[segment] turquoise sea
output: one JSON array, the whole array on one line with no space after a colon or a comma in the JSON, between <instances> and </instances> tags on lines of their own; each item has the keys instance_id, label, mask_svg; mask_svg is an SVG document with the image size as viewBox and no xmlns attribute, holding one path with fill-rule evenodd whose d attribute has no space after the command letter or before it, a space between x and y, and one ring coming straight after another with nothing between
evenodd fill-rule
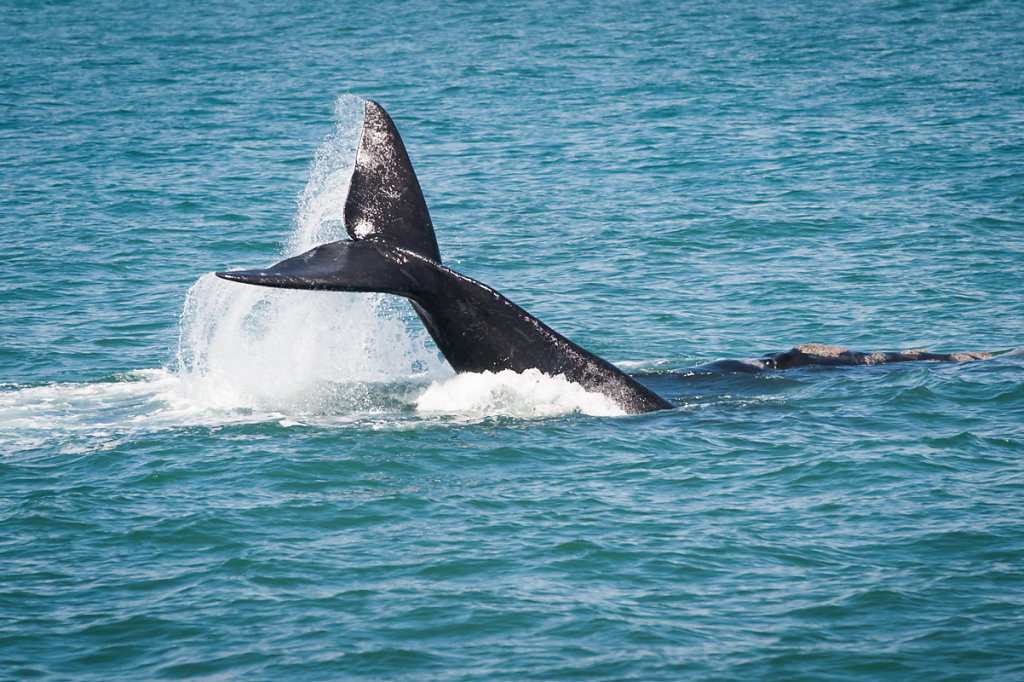
<instances>
[{"instance_id":1,"label":"turquoise sea","mask_svg":"<svg viewBox=\"0 0 1024 682\"><path fill-rule=\"evenodd\" d=\"M850 2L403 2L2 2L0 13L0 679L199 679L1024 680L1024 3L1007 0L854 0ZM393 115L421 180L446 264L494 287L576 342L637 375L679 409L633 417L567 383L540 376L452 375L405 301L385 296L265 290L213 279L211 271L263 266L344 234L339 213L361 119L362 97L377 100ZM992 351L992 360L733 374L690 370L714 359L754 357L810 341L868 350Z\"/></svg>"}]
</instances>

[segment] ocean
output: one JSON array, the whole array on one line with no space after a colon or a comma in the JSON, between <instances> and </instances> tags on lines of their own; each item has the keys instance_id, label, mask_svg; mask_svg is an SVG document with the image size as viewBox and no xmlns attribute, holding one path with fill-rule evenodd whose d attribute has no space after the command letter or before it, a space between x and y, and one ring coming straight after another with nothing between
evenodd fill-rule
<instances>
[{"instance_id":1,"label":"ocean","mask_svg":"<svg viewBox=\"0 0 1024 682\"><path fill-rule=\"evenodd\" d=\"M1018 680L1024 671L1024 4L1005 0L856 0L852 2L432 3L35 2L7 0L0 12L0 679L199 679ZM676 408L632 417L606 398L542 374L454 375L404 299L384 295L268 290L216 279L214 270L261 267L346 235L341 215L365 98L380 102L397 122L424 191L445 265L494 287L565 336L632 373ZM866 350L988 351L996 357L973 362L806 368L753 374L693 369L722 358L754 358L810 341Z\"/></svg>"}]
</instances>

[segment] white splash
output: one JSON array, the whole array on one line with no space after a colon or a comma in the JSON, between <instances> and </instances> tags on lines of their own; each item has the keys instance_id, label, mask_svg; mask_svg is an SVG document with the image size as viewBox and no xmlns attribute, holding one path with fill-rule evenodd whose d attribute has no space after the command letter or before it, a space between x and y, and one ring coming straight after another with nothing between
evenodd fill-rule
<instances>
[{"instance_id":1,"label":"white splash","mask_svg":"<svg viewBox=\"0 0 1024 682\"><path fill-rule=\"evenodd\" d=\"M360 385L416 380L424 383L451 373L404 302L380 295L270 289L228 282L206 274L189 290L180 323L177 373L181 379L179 397L216 409L240 408L305 413L335 409L343 396L365 394ZM335 102L336 127L317 151L307 185L300 196L296 226L282 257L294 256L319 244L345 238L343 212L363 118L363 100L348 95ZM372 409L372 405L361 404L357 409Z\"/></svg>"},{"instance_id":2,"label":"white splash","mask_svg":"<svg viewBox=\"0 0 1024 682\"><path fill-rule=\"evenodd\" d=\"M547 417L577 412L595 416L620 416L626 413L614 400L602 394L587 392L581 385L570 382L562 375L551 377L533 368L520 374L509 370L494 373L490 372L461 374L447 380L433 384L416 400L416 409L422 413L455 413L467 416L507 416L519 418Z\"/></svg>"},{"instance_id":3,"label":"white splash","mask_svg":"<svg viewBox=\"0 0 1024 682\"><path fill-rule=\"evenodd\" d=\"M382 296L268 289L231 283L207 274L193 286L187 297L180 327L178 373L183 397L214 409L242 408L293 413L314 413L334 409L341 395L357 390L356 385L430 380L450 373L429 344L425 331L417 334L414 326L420 324L401 308L402 301L389 301ZM351 407L373 410L372 404Z\"/></svg>"},{"instance_id":4,"label":"white splash","mask_svg":"<svg viewBox=\"0 0 1024 682\"><path fill-rule=\"evenodd\" d=\"M285 256L297 255L320 244L349 238L344 226L344 207L354 166L357 147L362 130L365 100L351 95L345 95L336 100L334 108L335 128L324 140L316 152L308 181L298 200L298 212L295 230L287 242Z\"/></svg>"}]
</instances>

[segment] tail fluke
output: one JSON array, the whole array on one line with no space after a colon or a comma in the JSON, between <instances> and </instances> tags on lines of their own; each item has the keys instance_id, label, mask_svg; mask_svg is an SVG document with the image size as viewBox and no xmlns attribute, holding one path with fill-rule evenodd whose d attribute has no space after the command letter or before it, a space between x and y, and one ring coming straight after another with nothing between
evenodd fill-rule
<instances>
[{"instance_id":1,"label":"tail fluke","mask_svg":"<svg viewBox=\"0 0 1024 682\"><path fill-rule=\"evenodd\" d=\"M266 269L217 272L217 276L226 280L269 287L314 290L359 292L381 292L415 298L428 283L423 266L429 262L387 245L370 241L353 241L343 240L322 245L300 255L280 262Z\"/></svg>"},{"instance_id":2,"label":"tail fluke","mask_svg":"<svg viewBox=\"0 0 1024 682\"><path fill-rule=\"evenodd\" d=\"M395 124L382 107L375 102L367 100L364 105L364 121L344 209L344 224L353 241L345 240L322 245L265 269L215 273L221 278L260 286L341 291L376 291L411 296L415 293L417 283L410 280L410 260L416 261L415 255L439 266L441 260L431 220L418 180Z\"/></svg>"},{"instance_id":3,"label":"tail fluke","mask_svg":"<svg viewBox=\"0 0 1024 682\"><path fill-rule=\"evenodd\" d=\"M439 263L441 258L426 203L408 155L394 123L382 107L369 99L364 105L364 122L357 152L355 165L344 210L344 221L347 230L353 239L375 241L406 249Z\"/></svg>"},{"instance_id":4,"label":"tail fluke","mask_svg":"<svg viewBox=\"0 0 1024 682\"><path fill-rule=\"evenodd\" d=\"M379 105L367 100L363 128L344 212L345 227L353 239L325 244L265 269L215 273L223 279L264 286L301 289L389 293L406 297L453 368L458 372L500 371L508 368L519 373L532 367L551 375L563 374L569 380L613 398L626 410L634 413L665 409L673 406L607 362L569 341L491 288L442 266L436 240L422 192L394 123Z\"/></svg>"}]
</instances>

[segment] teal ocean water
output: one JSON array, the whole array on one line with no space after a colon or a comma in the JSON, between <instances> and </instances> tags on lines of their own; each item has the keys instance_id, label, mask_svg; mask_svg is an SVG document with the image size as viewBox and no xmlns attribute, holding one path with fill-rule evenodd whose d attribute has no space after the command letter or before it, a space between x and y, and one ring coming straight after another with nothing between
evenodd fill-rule
<instances>
[{"instance_id":1,"label":"teal ocean water","mask_svg":"<svg viewBox=\"0 0 1024 682\"><path fill-rule=\"evenodd\" d=\"M999 679L1024 678L1024 39L1024 5L1006 0L623 3L407 3L7 2L0 4L0 671L4 679ZM633 417L565 382L534 375L454 377L403 300L385 296L267 291L213 279L212 270L261 266L344 234L339 215L361 120L361 97L380 101L395 117L423 186L446 264L497 289L578 343L638 375L679 409ZM750 358L805 342L837 343L861 350L919 348L996 352L993 360L734 374L689 369L720 358Z\"/></svg>"}]
</instances>

